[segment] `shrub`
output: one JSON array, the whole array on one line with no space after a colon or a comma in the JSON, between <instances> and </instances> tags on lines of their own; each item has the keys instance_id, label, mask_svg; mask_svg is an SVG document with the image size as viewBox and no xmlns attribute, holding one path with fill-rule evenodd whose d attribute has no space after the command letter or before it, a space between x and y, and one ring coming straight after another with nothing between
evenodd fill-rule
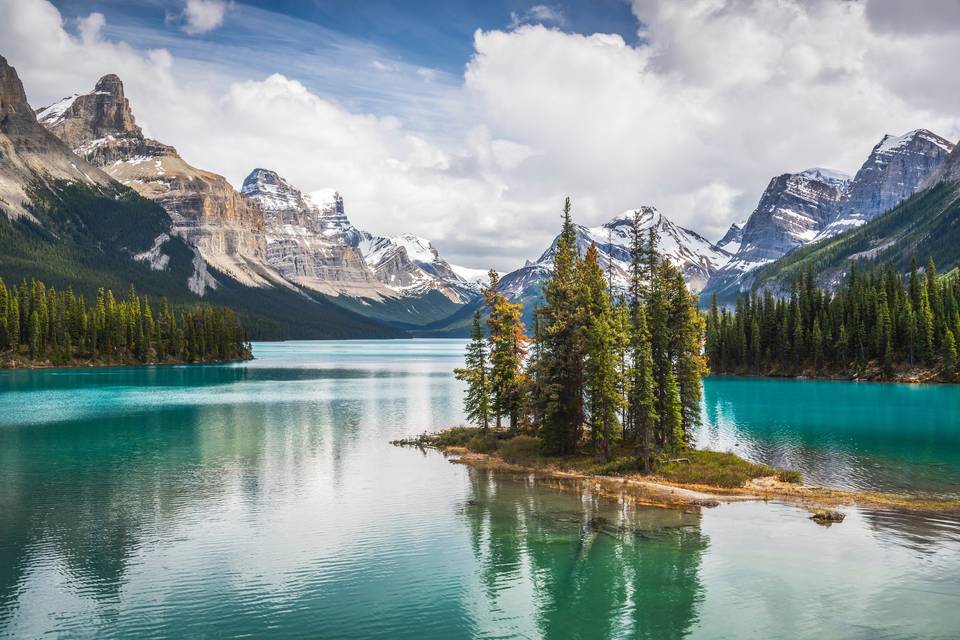
<instances>
[{"instance_id":1,"label":"shrub","mask_svg":"<svg viewBox=\"0 0 960 640\"><path fill-rule=\"evenodd\" d=\"M452 427L436 434L433 438L432 444L439 446L467 446L469 441L474 437L480 433L480 429L473 427Z\"/></svg>"},{"instance_id":2,"label":"shrub","mask_svg":"<svg viewBox=\"0 0 960 640\"><path fill-rule=\"evenodd\" d=\"M475 433L467 442L466 446L468 450L477 453L491 453L497 449L498 440L495 435L488 433Z\"/></svg>"},{"instance_id":3,"label":"shrub","mask_svg":"<svg viewBox=\"0 0 960 640\"><path fill-rule=\"evenodd\" d=\"M661 462L656 469L657 475L673 481L682 483L703 484L727 488L741 487L750 479L773 475L777 472L769 466L750 462L732 453L690 450L683 454L684 459L671 462Z\"/></svg>"},{"instance_id":4,"label":"shrub","mask_svg":"<svg viewBox=\"0 0 960 640\"><path fill-rule=\"evenodd\" d=\"M802 475L799 471L793 470L779 470L777 473L777 478L780 482L798 484L802 483Z\"/></svg>"},{"instance_id":5,"label":"shrub","mask_svg":"<svg viewBox=\"0 0 960 640\"><path fill-rule=\"evenodd\" d=\"M507 462L516 463L530 462L538 458L542 444L540 438L523 435L519 435L510 439L500 442L499 451L502 458Z\"/></svg>"},{"instance_id":6,"label":"shrub","mask_svg":"<svg viewBox=\"0 0 960 640\"><path fill-rule=\"evenodd\" d=\"M642 464L640 458L634 457L624 457L615 459L599 466L594 470L594 474L605 476L609 475L613 476L634 473L638 472L642 470Z\"/></svg>"}]
</instances>

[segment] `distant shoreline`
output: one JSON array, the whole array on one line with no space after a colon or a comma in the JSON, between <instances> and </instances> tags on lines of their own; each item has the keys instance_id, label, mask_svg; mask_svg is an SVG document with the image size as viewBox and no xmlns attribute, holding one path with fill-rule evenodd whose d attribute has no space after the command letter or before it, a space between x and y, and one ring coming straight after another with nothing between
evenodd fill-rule
<instances>
[{"instance_id":1,"label":"distant shoreline","mask_svg":"<svg viewBox=\"0 0 960 640\"><path fill-rule=\"evenodd\" d=\"M0 361L0 371L21 371L65 369L92 369L145 367L191 365L222 364L234 363L251 361L255 358L251 355L245 358L220 360L184 361L172 360L160 362L146 362L126 361L114 362L78 361L67 363L54 363L50 361L33 362L19 360L15 361L7 360Z\"/></svg>"},{"instance_id":2,"label":"distant shoreline","mask_svg":"<svg viewBox=\"0 0 960 640\"><path fill-rule=\"evenodd\" d=\"M796 380L807 380L898 384L919 384L930 385L959 386L960 382L950 382L940 379L937 372L925 370L922 374L916 372L896 374L892 378L870 375L855 378L845 374L816 374L802 373L798 374L776 373L710 373L704 378L714 378L718 379L731 378L759 379Z\"/></svg>"}]
</instances>

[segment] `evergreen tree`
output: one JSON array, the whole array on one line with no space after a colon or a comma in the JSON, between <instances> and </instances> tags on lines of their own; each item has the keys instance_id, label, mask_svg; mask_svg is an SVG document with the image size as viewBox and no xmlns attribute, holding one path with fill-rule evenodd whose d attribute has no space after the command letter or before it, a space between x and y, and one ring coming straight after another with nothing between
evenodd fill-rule
<instances>
[{"instance_id":1,"label":"evergreen tree","mask_svg":"<svg viewBox=\"0 0 960 640\"><path fill-rule=\"evenodd\" d=\"M490 388L487 358L487 347L481 322L481 313L478 309L474 315L470 341L467 346L465 358L465 367L454 370L456 378L467 383L465 394L464 406L467 417L485 431L489 428L491 408L490 403Z\"/></svg>"},{"instance_id":2,"label":"evergreen tree","mask_svg":"<svg viewBox=\"0 0 960 640\"><path fill-rule=\"evenodd\" d=\"M544 286L545 303L540 312L545 325L542 353L545 398L543 406L544 417L541 432L544 453L548 455L568 455L574 453L581 434L584 413L582 399L583 380L582 367L584 356L583 315L577 307L579 260L576 232L572 222L570 198L566 198L563 212L563 226L557 242L553 272Z\"/></svg>"},{"instance_id":3,"label":"evergreen tree","mask_svg":"<svg viewBox=\"0 0 960 640\"><path fill-rule=\"evenodd\" d=\"M954 381L956 377L957 359L957 347L954 332L947 327L944 331L942 362L943 379L949 382Z\"/></svg>"},{"instance_id":4,"label":"evergreen tree","mask_svg":"<svg viewBox=\"0 0 960 640\"><path fill-rule=\"evenodd\" d=\"M599 262L596 244L591 244L580 268L581 303L580 308L585 312L586 354L584 365L584 386L586 406L594 444L605 460L609 458L612 442L619 427L618 414L624 403L618 358L623 338L618 331L612 301Z\"/></svg>"}]
</instances>

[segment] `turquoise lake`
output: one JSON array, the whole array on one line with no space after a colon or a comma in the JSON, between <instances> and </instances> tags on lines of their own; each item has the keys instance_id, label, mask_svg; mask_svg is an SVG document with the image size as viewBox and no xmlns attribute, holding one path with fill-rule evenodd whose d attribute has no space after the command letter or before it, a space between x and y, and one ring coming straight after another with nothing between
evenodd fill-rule
<instances>
[{"instance_id":1,"label":"turquoise lake","mask_svg":"<svg viewBox=\"0 0 960 640\"><path fill-rule=\"evenodd\" d=\"M0 638L133 638L957 638L960 634L960 519L850 508L842 525L818 527L801 508L775 503L740 503L689 513L600 498L583 487L562 491L531 475L492 474L452 463L439 453L392 447L389 440L462 422L462 386L450 373L462 360L463 340L256 343L253 362L229 365L0 372ZM800 470L809 484L960 497L960 387L731 378L711 378L705 382L704 425L697 431L697 444Z\"/></svg>"}]
</instances>

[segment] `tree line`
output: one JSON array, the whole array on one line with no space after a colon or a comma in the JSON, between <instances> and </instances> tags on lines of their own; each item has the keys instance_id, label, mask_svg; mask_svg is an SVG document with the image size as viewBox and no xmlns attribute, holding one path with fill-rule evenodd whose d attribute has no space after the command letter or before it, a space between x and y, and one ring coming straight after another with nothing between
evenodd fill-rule
<instances>
[{"instance_id":1,"label":"tree line","mask_svg":"<svg viewBox=\"0 0 960 640\"><path fill-rule=\"evenodd\" d=\"M498 289L497 273L492 272L485 292L486 329L480 309L475 313L464 365L454 373L467 384L464 403L468 418L483 430L503 427L504 417L511 432L539 436L543 455L569 456L586 444L607 460L614 446L630 446L649 471L658 455L679 451L689 445L692 428L700 422L701 379L707 369L703 354L704 322L678 268L657 254L657 229L643 230L639 211L634 214L630 252L631 264L627 291L615 292L611 273L603 270L595 243L580 256L569 197L564 204L562 229L557 243L552 274L544 286L544 303L533 312L533 337L526 336L521 304L510 302Z\"/></svg>"},{"instance_id":2,"label":"tree line","mask_svg":"<svg viewBox=\"0 0 960 640\"><path fill-rule=\"evenodd\" d=\"M68 364L75 360L103 363L195 362L244 359L250 358L250 346L233 310L205 305L195 305L174 310L163 297L156 307L148 297L138 295L132 285L125 299L118 301L110 289L100 289L93 304L88 305L83 295L75 295L72 290L58 291L35 279L10 288L0 279L0 351L10 360L48 361L57 364Z\"/></svg>"},{"instance_id":3,"label":"tree line","mask_svg":"<svg viewBox=\"0 0 960 640\"><path fill-rule=\"evenodd\" d=\"M721 373L741 373L795 375L800 374L858 376L869 374L890 380L902 369L924 369L946 381L957 381L957 337L960 332L960 277L940 277L932 258L922 271L914 258L909 274L901 275L891 264L867 272L852 262L847 279L832 293L816 286L812 271L807 271L792 285L789 297L777 298L768 290L738 297L734 311L718 309L715 295L707 316L706 351L711 370Z\"/></svg>"}]
</instances>

